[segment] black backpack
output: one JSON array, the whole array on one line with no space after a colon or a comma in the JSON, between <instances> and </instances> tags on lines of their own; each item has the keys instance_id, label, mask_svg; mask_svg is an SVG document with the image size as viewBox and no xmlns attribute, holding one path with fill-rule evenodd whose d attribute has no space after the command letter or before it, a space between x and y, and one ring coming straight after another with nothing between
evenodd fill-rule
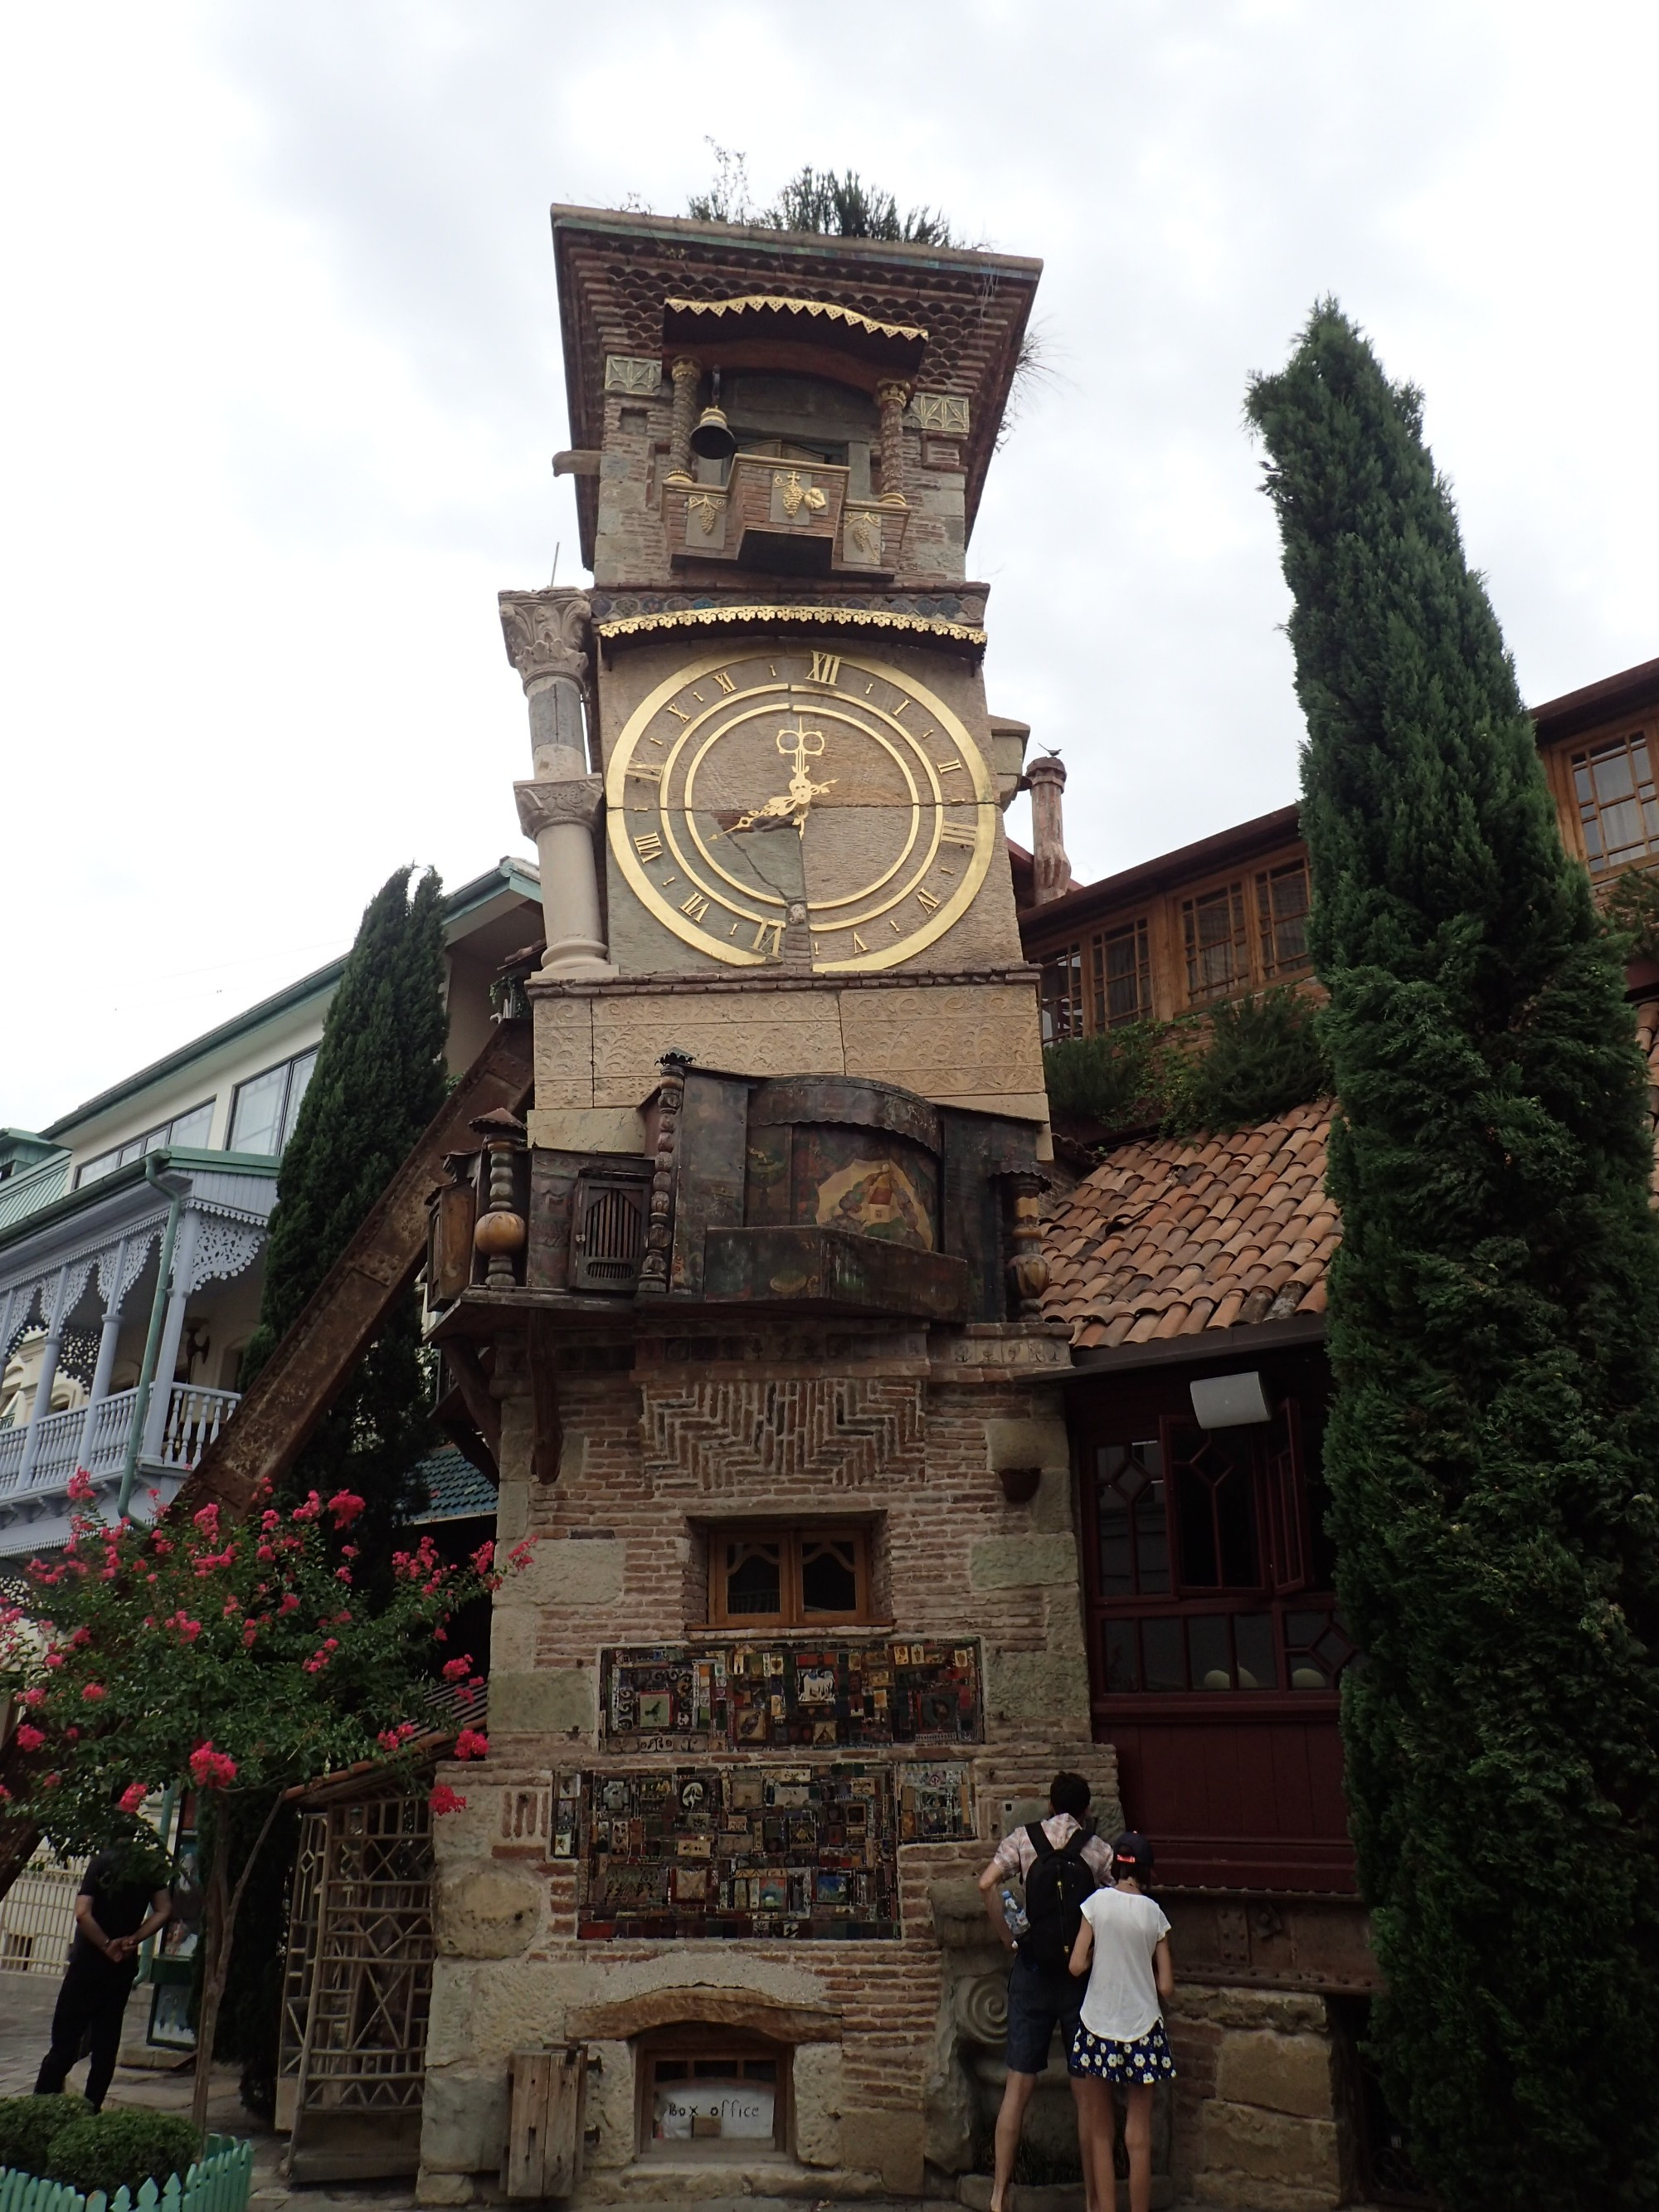
<instances>
[{"instance_id":1,"label":"black backpack","mask_svg":"<svg viewBox=\"0 0 1659 2212\"><path fill-rule=\"evenodd\" d=\"M1024 1905L1029 1925L1018 1945L1021 1954L1032 1965L1045 1968L1066 1968L1081 1922L1083 1905L1097 1887L1095 1873L1081 1856L1091 1833L1079 1826L1060 1850L1049 1842L1040 1823L1031 1823L1025 1829L1036 1856L1024 1885Z\"/></svg>"}]
</instances>

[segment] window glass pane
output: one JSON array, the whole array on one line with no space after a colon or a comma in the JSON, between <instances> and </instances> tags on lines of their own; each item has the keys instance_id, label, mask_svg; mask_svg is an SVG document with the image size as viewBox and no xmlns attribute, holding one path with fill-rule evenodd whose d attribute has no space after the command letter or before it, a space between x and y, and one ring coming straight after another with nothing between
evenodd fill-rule
<instances>
[{"instance_id":1,"label":"window glass pane","mask_svg":"<svg viewBox=\"0 0 1659 2212\"><path fill-rule=\"evenodd\" d=\"M287 1065L269 1071L237 1087L233 1105L228 1149L235 1152L275 1155L279 1150L281 1118L289 1073Z\"/></svg>"},{"instance_id":2,"label":"window glass pane","mask_svg":"<svg viewBox=\"0 0 1659 2212\"><path fill-rule=\"evenodd\" d=\"M1626 799L1632 795L1633 788L1630 757L1621 746L1616 752L1603 752L1594 757L1592 766L1595 796L1604 807L1612 802Z\"/></svg>"},{"instance_id":3,"label":"window glass pane","mask_svg":"<svg viewBox=\"0 0 1659 2212\"><path fill-rule=\"evenodd\" d=\"M1179 1691L1187 1688L1183 1650L1182 1623L1179 1619L1148 1620L1141 1623L1143 1655L1145 1665L1145 1687L1149 1691Z\"/></svg>"},{"instance_id":4,"label":"window glass pane","mask_svg":"<svg viewBox=\"0 0 1659 2212\"><path fill-rule=\"evenodd\" d=\"M143 1157L147 1147L144 1139L130 1140L120 1148L118 1158L121 1164L127 1164Z\"/></svg>"},{"instance_id":5,"label":"window glass pane","mask_svg":"<svg viewBox=\"0 0 1659 2212\"><path fill-rule=\"evenodd\" d=\"M1137 1648L1136 1624L1130 1620L1109 1620L1104 1624L1105 1687L1110 1692L1133 1692L1140 1688Z\"/></svg>"},{"instance_id":6,"label":"window glass pane","mask_svg":"<svg viewBox=\"0 0 1659 2212\"><path fill-rule=\"evenodd\" d=\"M1243 902L1241 885L1235 884L1185 902L1183 908L1189 995L1199 999L1224 994L1245 975L1248 963L1243 944Z\"/></svg>"},{"instance_id":7,"label":"window glass pane","mask_svg":"<svg viewBox=\"0 0 1659 2212\"><path fill-rule=\"evenodd\" d=\"M825 1540L809 1539L803 1541L801 1577L803 1612L806 1614L833 1613L845 1614L856 1610L857 1588L854 1546L849 1540Z\"/></svg>"},{"instance_id":8,"label":"window glass pane","mask_svg":"<svg viewBox=\"0 0 1659 2212\"><path fill-rule=\"evenodd\" d=\"M1279 1685L1272 1618L1266 1615L1238 1615L1233 1624L1237 1666L1237 1684L1241 1689L1273 1689Z\"/></svg>"},{"instance_id":9,"label":"window glass pane","mask_svg":"<svg viewBox=\"0 0 1659 2212\"><path fill-rule=\"evenodd\" d=\"M287 1099L281 1132L281 1146L284 1150L292 1135L298 1112L313 1073L318 1053L314 1049L298 1057L291 1063Z\"/></svg>"},{"instance_id":10,"label":"window glass pane","mask_svg":"<svg viewBox=\"0 0 1659 2212\"><path fill-rule=\"evenodd\" d=\"M1588 860L1598 869L1624 866L1659 848L1659 814L1656 814L1651 757L1646 733L1638 731L1616 742L1574 757L1573 775Z\"/></svg>"},{"instance_id":11,"label":"window glass pane","mask_svg":"<svg viewBox=\"0 0 1659 2212\"><path fill-rule=\"evenodd\" d=\"M205 1148L209 1142L213 1109L210 1102L177 1118L173 1123L167 1141L173 1146L182 1148Z\"/></svg>"},{"instance_id":12,"label":"window glass pane","mask_svg":"<svg viewBox=\"0 0 1659 2212\"><path fill-rule=\"evenodd\" d=\"M94 1182L112 1172L121 1164L118 1152L112 1150L88 1161L78 1170L76 1176L77 1188Z\"/></svg>"},{"instance_id":13,"label":"window glass pane","mask_svg":"<svg viewBox=\"0 0 1659 2212\"><path fill-rule=\"evenodd\" d=\"M726 1544L726 1610L732 1615L777 1614L781 1609L781 1547L778 1544L756 1545L738 1540Z\"/></svg>"},{"instance_id":14,"label":"window glass pane","mask_svg":"<svg viewBox=\"0 0 1659 2212\"><path fill-rule=\"evenodd\" d=\"M1224 1616L1198 1616L1188 1620L1191 1682L1194 1689L1214 1691L1229 1690L1235 1686L1228 1635L1228 1621Z\"/></svg>"}]
</instances>

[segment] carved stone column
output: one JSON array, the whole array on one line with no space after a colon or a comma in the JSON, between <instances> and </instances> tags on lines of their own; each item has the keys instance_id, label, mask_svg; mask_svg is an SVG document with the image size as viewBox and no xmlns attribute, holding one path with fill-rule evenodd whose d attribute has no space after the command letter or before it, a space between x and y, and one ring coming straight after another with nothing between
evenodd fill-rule
<instances>
[{"instance_id":1,"label":"carved stone column","mask_svg":"<svg viewBox=\"0 0 1659 2212\"><path fill-rule=\"evenodd\" d=\"M673 388L669 463L665 482L678 483L693 482L690 441L696 410L696 399L702 373L699 362L683 356L672 362L671 373Z\"/></svg>"},{"instance_id":2,"label":"carved stone column","mask_svg":"<svg viewBox=\"0 0 1659 2212\"><path fill-rule=\"evenodd\" d=\"M1039 757L1028 763L1024 780L1031 795L1035 902L1039 905L1062 896L1069 888L1072 875L1063 842L1062 795L1066 781L1066 769L1060 757L1053 754Z\"/></svg>"},{"instance_id":3,"label":"carved stone column","mask_svg":"<svg viewBox=\"0 0 1659 2212\"><path fill-rule=\"evenodd\" d=\"M585 595L575 590L501 593L501 614L508 655L523 682L529 707L534 776L514 786L521 827L537 842L546 945L539 974L556 980L611 975L601 923L595 833L603 805L601 777L589 773L585 710L591 611Z\"/></svg>"},{"instance_id":4,"label":"carved stone column","mask_svg":"<svg viewBox=\"0 0 1659 2212\"><path fill-rule=\"evenodd\" d=\"M904 455L902 416L910 398L910 387L901 380L886 380L877 385L876 397L879 410L879 430L882 489L879 504L902 507L908 505L904 489Z\"/></svg>"}]
</instances>

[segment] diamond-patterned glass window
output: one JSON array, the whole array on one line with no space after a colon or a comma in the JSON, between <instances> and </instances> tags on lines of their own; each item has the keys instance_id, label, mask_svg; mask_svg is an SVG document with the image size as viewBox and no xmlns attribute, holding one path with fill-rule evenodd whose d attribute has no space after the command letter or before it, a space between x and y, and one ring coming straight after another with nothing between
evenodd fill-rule
<instances>
[{"instance_id":1,"label":"diamond-patterned glass window","mask_svg":"<svg viewBox=\"0 0 1659 2212\"><path fill-rule=\"evenodd\" d=\"M1093 1028L1098 1032L1150 1016L1152 1011L1152 983L1147 921L1144 917L1096 935L1092 941Z\"/></svg>"},{"instance_id":2,"label":"diamond-patterned glass window","mask_svg":"<svg viewBox=\"0 0 1659 2212\"><path fill-rule=\"evenodd\" d=\"M1263 979L1274 980L1304 970L1309 963L1307 927L1310 907L1310 884L1306 860L1301 858L1261 872L1256 877L1257 919Z\"/></svg>"},{"instance_id":3,"label":"diamond-patterned glass window","mask_svg":"<svg viewBox=\"0 0 1659 2212\"><path fill-rule=\"evenodd\" d=\"M1648 732L1638 730L1619 739L1573 754L1571 760L1574 788L1588 860L1592 871L1603 872L1636 864L1659 850L1659 809Z\"/></svg>"},{"instance_id":4,"label":"diamond-patterned glass window","mask_svg":"<svg viewBox=\"0 0 1659 2212\"><path fill-rule=\"evenodd\" d=\"M1243 884L1235 883L1182 901L1182 922L1189 1001L1198 1003L1224 996L1250 981L1250 955Z\"/></svg>"}]
</instances>

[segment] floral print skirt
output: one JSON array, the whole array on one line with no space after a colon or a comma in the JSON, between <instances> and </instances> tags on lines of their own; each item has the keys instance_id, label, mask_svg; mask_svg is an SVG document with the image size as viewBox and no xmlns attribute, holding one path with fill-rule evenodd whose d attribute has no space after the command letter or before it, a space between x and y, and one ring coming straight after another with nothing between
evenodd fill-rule
<instances>
[{"instance_id":1,"label":"floral print skirt","mask_svg":"<svg viewBox=\"0 0 1659 2212\"><path fill-rule=\"evenodd\" d=\"M1127 2042L1098 2037L1079 2023L1068 2053L1068 2069L1073 2075L1098 2077L1117 2086L1152 2085L1175 2078L1176 2070L1161 2019L1140 2036Z\"/></svg>"}]
</instances>

